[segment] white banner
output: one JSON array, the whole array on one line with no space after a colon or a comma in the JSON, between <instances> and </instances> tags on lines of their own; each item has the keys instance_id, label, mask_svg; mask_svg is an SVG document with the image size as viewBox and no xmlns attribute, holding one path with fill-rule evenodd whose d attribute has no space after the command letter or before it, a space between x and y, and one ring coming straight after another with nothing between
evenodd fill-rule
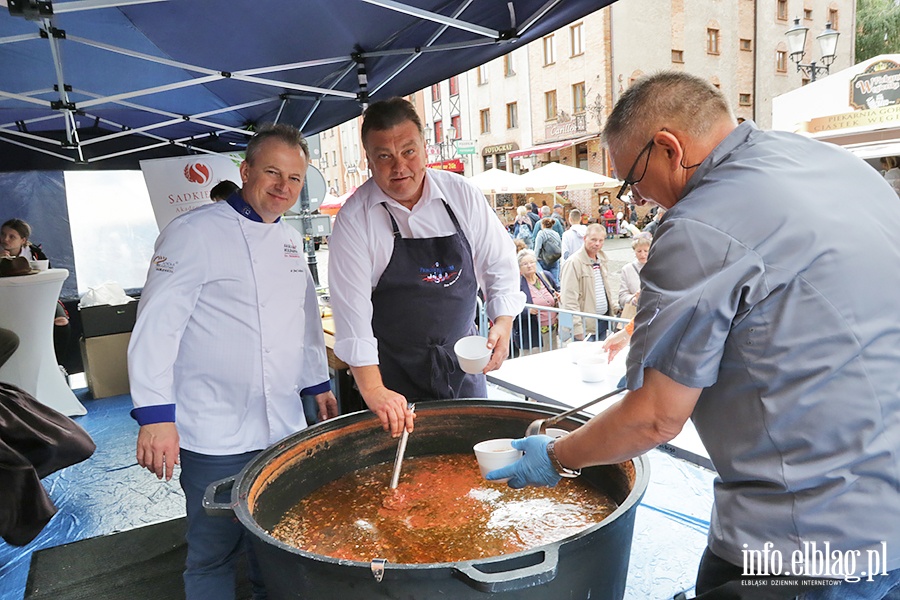
<instances>
[{"instance_id":1,"label":"white banner","mask_svg":"<svg viewBox=\"0 0 900 600\"><path fill-rule=\"evenodd\" d=\"M208 154L139 161L160 232L174 218L199 206L210 203L209 192L219 181L230 180L240 187L241 183L239 166L243 158L241 154Z\"/></svg>"}]
</instances>

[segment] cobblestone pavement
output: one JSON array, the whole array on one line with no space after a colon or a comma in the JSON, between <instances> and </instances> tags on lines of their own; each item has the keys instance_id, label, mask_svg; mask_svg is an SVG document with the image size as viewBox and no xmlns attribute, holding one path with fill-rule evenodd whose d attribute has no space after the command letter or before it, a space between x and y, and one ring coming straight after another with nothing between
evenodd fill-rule
<instances>
[{"instance_id":1,"label":"cobblestone pavement","mask_svg":"<svg viewBox=\"0 0 900 600\"><path fill-rule=\"evenodd\" d=\"M631 238L607 238L603 249L609 260L609 283L615 299L618 295L619 281L619 273L624 265L634 260L634 255L631 245ZM320 287L327 287L328 245L322 245L315 255Z\"/></svg>"}]
</instances>

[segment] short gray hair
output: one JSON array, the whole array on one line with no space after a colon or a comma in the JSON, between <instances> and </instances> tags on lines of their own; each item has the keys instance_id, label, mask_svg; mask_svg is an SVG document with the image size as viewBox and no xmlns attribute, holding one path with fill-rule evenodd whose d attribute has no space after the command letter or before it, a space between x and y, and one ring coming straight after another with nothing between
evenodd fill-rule
<instances>
[{"instance_id":1,"label":"short gray hair","mask_svg":"<svg viewBox=\"0 0 900 600\"><path fill-rule=\"evenodd\" d=\"M308 163L310 159L310 154L308 144L301 132L294 126L287 124L266 124L260 128L256 134L249 140L246 151L245 159L248 164L253 164L260 147L265 141L270 139L275 140L292 147L299 147L302 151Z\"/></svg>"},{"instance_id":2,"label":"short gray hair","mask_svg":"<svg viewBox=\"0 0 900 600\"><path fill-rule=\"evenodd\" d=\"M602 134L604 142L608 147L622 145L635 147L646 142L657 131L666 126L679 128L695 138L701 138L725 118L736 123L735 118L722 92L705 79L679 71L662 71L652 75L641 78L622 94L608 118Z\"/></svg>"},{"instance_id":3,"label":"short gray hair","mask_svg":"<svg viewBox=\"0 0 900 600\"><path fill-rule=\"evenodd\" d=\"M528 249L524 249L517 253L517 259L519 267L521 268L522 263L525 258L532 258L536 263L537 259L533 250Z\"/></svg>"}]
</instances>

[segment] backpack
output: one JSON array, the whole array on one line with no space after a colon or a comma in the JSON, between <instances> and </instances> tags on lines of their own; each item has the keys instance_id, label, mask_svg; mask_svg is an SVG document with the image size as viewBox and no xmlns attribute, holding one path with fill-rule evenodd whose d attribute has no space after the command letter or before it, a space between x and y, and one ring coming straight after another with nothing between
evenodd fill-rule
<instances>
[{"instance_id":1,"label":"backpack","mask_svg":"<svg viewBox=\"0 0 900 600\"><path fill-rule=\"evenodd\" d=\"M561 257L562 248L560 239L558 235L554 235L546 234L543 243L541 247L539 259L546 265L554 265Z\"/></svg>"},{"instance_id":2,"label":"backpack","mask_svg":"<svg viewBox=\"0 0 900 600\"><path fill-rule=\"evenodd\" d=\"M516 223L514 237L514 239L521 239L526 241L527 243L530 242L531 236L531 227L526 223Z\"/></svg>"}]
</instances>

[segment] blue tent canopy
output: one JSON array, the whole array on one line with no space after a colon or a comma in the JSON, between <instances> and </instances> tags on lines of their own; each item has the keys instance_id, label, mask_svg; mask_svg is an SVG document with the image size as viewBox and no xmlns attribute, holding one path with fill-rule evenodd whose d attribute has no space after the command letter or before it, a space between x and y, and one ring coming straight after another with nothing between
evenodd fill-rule
<instances>
[{"instance_id":1,"label":"blue tent canopy","mask_svg":"<svg viewBox=\"0 0 900 600\"><path fill-rule=\"evenodd\" d=\"M306 0L7 0L9 12L0 16L0 171L90 168L137 168L138 160L197 152L239 151L258 124L276 121L293 123L309 136L359 115L367 102L412 92L489 61L607 5L613 0Z\"/></svg>"}]
</instances>

